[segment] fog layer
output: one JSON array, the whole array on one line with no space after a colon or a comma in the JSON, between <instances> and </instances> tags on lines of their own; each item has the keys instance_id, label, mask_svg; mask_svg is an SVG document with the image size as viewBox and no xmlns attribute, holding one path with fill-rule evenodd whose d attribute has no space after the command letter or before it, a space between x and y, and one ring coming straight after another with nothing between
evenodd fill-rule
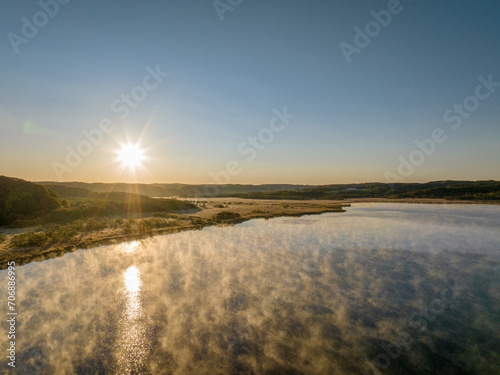
<instances>
[{"instance_id":1,"label":"fog layer","mask_svg":"<svg viewBox=\"0 0 500 375\"><path fill-rule=\"evenodd\" d=\"M345 212L295 218L249 221L233 227L210 228L77 252L58 258L17 268L17 295L16 374L214 374L250 373L261 374L345 374L382 373L393 374L460 373L475 374L496 373L500 370L499 293L500 206L381 204L355 204ZM7 274L3 270L0 274L0 297L5 317L7 305ZM7 324L1 324L0 336L7 350ZM5 354L0 361L1 371L8 368Z\"/></svg>"}]
</instances>

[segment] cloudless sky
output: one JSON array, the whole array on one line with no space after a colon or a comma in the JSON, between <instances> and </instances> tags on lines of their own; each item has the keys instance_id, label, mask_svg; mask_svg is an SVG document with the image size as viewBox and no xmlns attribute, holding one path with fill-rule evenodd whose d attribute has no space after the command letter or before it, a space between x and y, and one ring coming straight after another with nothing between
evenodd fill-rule
<instances>
[{"instance_id":1,"label":"cloudless sky","mask_svg":"<svg viewBox=\"0 0 500 375\"><path fill-rule=\"evenodd\" d=\"M36 181L47 180L102 182L214 183L210 173L224 176L228 161L238 162L238 173L229 178L230 183L294 183L315 184L386 181L387 171L397 176L399 166L417 147L414 141L429 138L435 128L442 128L448 138L410 172L400 176L405 182L451 179L500 179L500 87L494 87L488 99L480 100L476 110L468 112L458 129L452 130L453 122L443 120L443 113L475 93L479 75L500 83L500 1L400 1L399 14L392 14L390 22L347 62L340 43L355 46L356 26L363 30L374 18L370 11L386 10L392 1L353 1L245 0L219 16L212 1L124 1L69 0L34 36L13 48L11 32L22 37L23 17L30 21L42 8L36 1L4 0L0 11L0 174ZM142 83L149 66L170 74L123 120L110 105ZM257 136L282 109L295 116L282 132L274 132L272 141L255 150L255 158L249 161L250 152L243 154L237 150L251 136ZM73 167L66 166L68 149L76 150L85 130L98 129L101 119L110 118L115 128ZM117 161L117 151L125 143L138 143L144 152L143 166L132 171ZM58 177L53 165L69 167ZM237 4L238 0L221 0L218 4Z\"/></svg>"}]
</instances>

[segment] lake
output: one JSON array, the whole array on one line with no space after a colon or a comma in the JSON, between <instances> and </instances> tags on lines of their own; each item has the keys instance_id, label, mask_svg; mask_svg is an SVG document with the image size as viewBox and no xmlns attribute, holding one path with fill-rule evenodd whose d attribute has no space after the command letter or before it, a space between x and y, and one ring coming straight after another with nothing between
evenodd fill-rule
<instances>
[{"instance_id":1,"label":"lake","mask_svg":"<svg viewBox=\"0 0 500 375\"><path fill-rule=\"evenodd\" d=\"M474 205L427 205L364 203L346 208L347 212L290 218L252 220L232 227L212 227L71 253L59 258L16 268L16 303L18 307L16 330L16 370L9 373L4 350L0 363L0 373L39 374L427 374L500 374L500 206ZM0 271L2 313L7 321L7 271ZM0 328L2 349L8 349L6 322Z\"/></svg>"}]
</instances>

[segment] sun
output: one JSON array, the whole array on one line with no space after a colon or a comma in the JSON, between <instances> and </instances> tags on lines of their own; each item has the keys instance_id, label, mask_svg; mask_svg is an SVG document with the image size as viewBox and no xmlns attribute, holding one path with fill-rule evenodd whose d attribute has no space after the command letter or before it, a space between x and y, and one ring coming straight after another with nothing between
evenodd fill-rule
<instances>
[{"instance_id":1,"label":"sun","mask_svg":"<svg viewBox=\"0 0 500 375\"><path fill-rule=\"evenodd\" d=\"M145 159L144 152L137 144L123 144L118 152L118 160L121 161L124 166L129 168L133 170L137 167L141 166L143 160Z\"/></svg>"}]
</instances>

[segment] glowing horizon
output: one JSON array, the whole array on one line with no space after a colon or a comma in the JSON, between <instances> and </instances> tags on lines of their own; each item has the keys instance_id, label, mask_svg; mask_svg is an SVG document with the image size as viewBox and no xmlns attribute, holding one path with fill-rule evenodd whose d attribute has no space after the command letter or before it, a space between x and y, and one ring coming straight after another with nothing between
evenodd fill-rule
<instances>
[{"instance_id":1,"label":"glowing horizon","mask_svg":"<svg viewBox=\"0 0 500 375\"><path fill-rule=\"evenodd\" d=\"M23 22L45 12L38 3L8 2L4 12L11 15L0 26L4 37L2 96L0 108L0 174L32 181L56 181L214 184L226 180L232 184L292 183L313 185L339 183L386 182L395 176L402 182L426 182L436 180L500 180L498 141L500 137L500 87L500 23L500 3L464 4L451 8L447 3L393 2L352 2L320 2L313 4L296 1L248 2L224 14L224 23L211 4L201 3L192 7L182 2L150 2L146 7L134 2L119 5L120 17L116 17L117 5L91 1L60 6L56 15L47 18L48 24L29 37L23 36ZM12 32L28 42L12 42Z\"/></svg>"}]
</instances>

